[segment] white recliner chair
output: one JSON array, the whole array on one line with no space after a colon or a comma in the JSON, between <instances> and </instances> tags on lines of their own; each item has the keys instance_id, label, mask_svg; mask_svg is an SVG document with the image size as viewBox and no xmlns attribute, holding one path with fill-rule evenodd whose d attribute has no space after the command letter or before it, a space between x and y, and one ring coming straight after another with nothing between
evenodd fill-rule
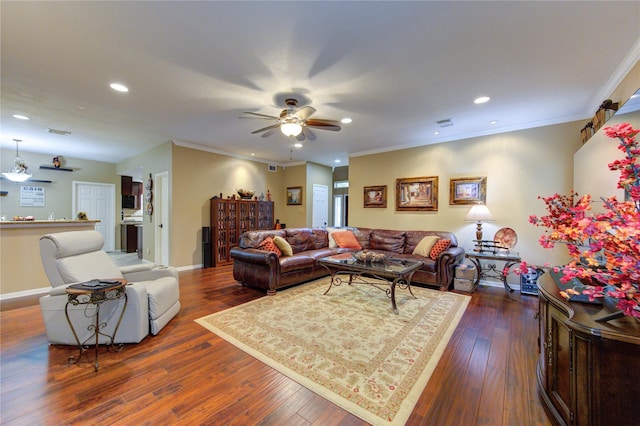
<instances>
[{"instance_id":1,"label":"white recliner chair","mask_svg":"<svg viewBox=\"0 0 640 426\"><path fill-rule=\"evenodd\" d=\"M126 288L127 306L113 343L137 343L150 333L156 335L180 311L178 274L175 268L147 264L117 267L103 250L104 240L98 231L72 231L46 235L40 238L40 253L45 272L53 289L39 300L49 343L76 345L76 340L66 318L65 309L68 299L65 289L70 284L88 281L94 279L108 279L125 278L128 282ZM95 320L95 305L74 305L68 305L69 317L81 343L93 333L91 327ZM126 298L114 300L105 302L100 305L100 322L105 324L100 332L112 336ZM100 343L110 343L108 338L100 334Z\"/></svg>"}]
</instances>

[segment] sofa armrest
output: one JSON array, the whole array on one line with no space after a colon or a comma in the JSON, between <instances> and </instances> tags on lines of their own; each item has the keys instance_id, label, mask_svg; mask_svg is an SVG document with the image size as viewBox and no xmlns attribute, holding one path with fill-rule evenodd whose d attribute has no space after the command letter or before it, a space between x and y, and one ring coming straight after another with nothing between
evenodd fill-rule
<instances>
[{"instance_id":1,"label":"sofa armrest","mask_svg":"<svg viewBox=\"0 0 640 426\"><path fill-rule=\"evenodd\" d=\"M231 248L230 257L236 260L248 263L263 265L278 264L278 258L274 252L252 248L248 248L244 249L236 246L236 247Z\"/></svg>"},{"instance_id":2,"label":"sofa armrest","mask_svg":"<svg viewBox=\"0 0 640 426\"><path fill-rule=\"evenodd\" d=\"M441 286L441 287L448 288L453 281L456 266L463 261L465 252L463 248L457 246L455 247L450 247L442 252L438 257L436 261L438 265L437 272L438 270L438 280Z\"/></svg>"}]
</instances>

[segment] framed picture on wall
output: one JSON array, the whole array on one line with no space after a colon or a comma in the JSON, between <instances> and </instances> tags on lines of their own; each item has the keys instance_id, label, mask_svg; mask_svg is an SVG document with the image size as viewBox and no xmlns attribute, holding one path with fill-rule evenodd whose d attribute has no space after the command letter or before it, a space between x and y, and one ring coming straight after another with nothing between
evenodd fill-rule
<instances>
[{"instance_id":1,"label":"framed picture on wall","mask_svg":"<svg viewBox=\"0 0 640 426\"><path fill-rule=\"evenodd\" d=\"M405 178L396 179L396 211L438 211L438 176L431 177Z\"/></svg>"},{"instance_id":2,"label":"framed picture on wall","mask_svg":"<svg viewBox=\"0 0 640 426\"><path fill-rule=\"evenodd\" d=\"M364 186L364 208L387 208L387 186L385 185L383 186Z\"/></svg>"},{"instance_id":3,"label":"framed picture on wall","mask_svg":"<svg viewBox=\"0 0 640 426\"><path fill-rule=\"evenodd\" d=\"M302 189L301 185L296 187L287 187L286 190L286 195L287 205L301 205L302 203Z\"/></svg>"},{"instance_id":4,"label":"framed picture on wall","mask_svg":"<svg viewBox=\"0 0 640 426\"><path fill-rule=\"evenodd\" d=\"M469 177L467 178L456 178L450 179L450 194L449 205L456 205L486 204L486 177Z\"/></svg>"}]
</instances>

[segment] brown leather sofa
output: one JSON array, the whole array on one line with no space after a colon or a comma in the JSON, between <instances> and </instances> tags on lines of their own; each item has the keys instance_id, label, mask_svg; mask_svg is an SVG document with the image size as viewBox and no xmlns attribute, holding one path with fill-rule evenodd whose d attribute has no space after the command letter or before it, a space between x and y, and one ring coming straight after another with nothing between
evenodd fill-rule
<instances>
[{"instance_id":1,"label":"brown leather sofa","mask_svg":"<svg viewBox=\"0 0 640 426\"><path fill-rule=\"evenodd\" d=\"M281 230L251 231L243 233L238 246L232 248L230 254L234 260L233 267L234 279L246 285L266 290L268 294L274 294L278 289L329 275L328 270L315 261L320 258L354 250L343 248L330 248L327 229L321 228L292 228ZM456 265L463 261L465 250L458 246L457 239L453 233L444 231L406 231L363 228L350 228L362 248L388 253L391 257L416 259L422 262L422 267L413 274L412 284L416 283L439 287L443 292L452 285ZM452 241L450 247L441 253L436 260L411 254L421 239L429 235L435 235ZM277 257L275 253L254 248L269 236L281 236L292 246L293 255Z\"/></svg>"}]
</instances>

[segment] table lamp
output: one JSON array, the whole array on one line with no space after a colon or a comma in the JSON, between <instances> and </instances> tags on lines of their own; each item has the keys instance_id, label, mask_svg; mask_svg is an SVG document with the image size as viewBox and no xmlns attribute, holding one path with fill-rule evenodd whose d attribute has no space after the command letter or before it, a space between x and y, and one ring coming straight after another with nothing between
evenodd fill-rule
<instances>
[{"instance_id":1,"label":"table lamp","mask_svg":"<svg viewBox=\"0 0 640 426\"><path fill-rule=\"evenodd\" d=\"M476 240L481 242L482 238L482 222L496 221L487 207L486 205L476 204L471 207L464 220L464 221L469 222L476 222L477 226L476 233Z\"/></svg>"}]
</instances>

